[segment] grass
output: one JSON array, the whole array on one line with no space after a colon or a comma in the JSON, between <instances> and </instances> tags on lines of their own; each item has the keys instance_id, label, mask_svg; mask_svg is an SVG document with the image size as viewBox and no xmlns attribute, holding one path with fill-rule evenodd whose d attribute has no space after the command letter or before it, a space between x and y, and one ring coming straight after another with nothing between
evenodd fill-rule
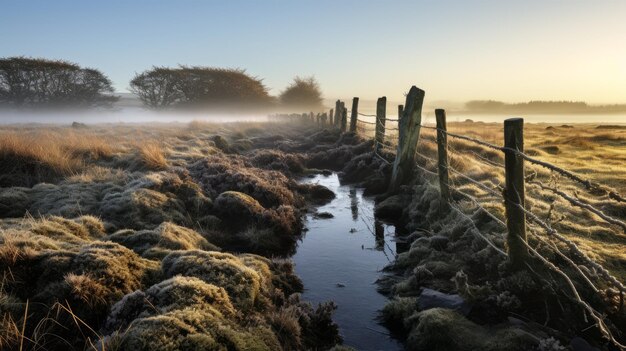
<instances>
[{"instance_id":1,"label":"grass","mask_svg":"<svg viewBox=\"0 0 626 351\"><path fill-rule=\"evenodd\" d=\"M0 268L5 278L0 289L0 349L73 349L127 350L145 348L164 350L203 349L272 350L295 348L319 349L322 343L339 341L338 330L329 328L326 335L318 334L312 322L332 326L331 309L326 313L299 301L294 294L303 289L291 265L249 254L222 253L218 239L228 243L234 238L250 242L236 244L244 252L270 251L268 255L278 255L279 246L296 244L301 223L298 212L305 203L294 181L285 176L303 171L301 159L273 151L260 156L254 148L271 148L286 135L296 135L304 130L298 126L243 123L218 125L199 121L188 124L156 125L97 125L80 128L53 126L0 126ZM242 216L231 216L230 204L217 201L220 194L233 190L257 204L245 227L233 226ZM299 334L293 336L284 330L286 326Z\"/></svg>"},{"instance_id":2,"label":"grass","mask_svg":"<svg viewBox=\"0 0 626 351\"><path fill-rule=\"evenodd\" d=\"M541 124L526 124L524 130L525 153L539 159L559 166L585 178L617 190L622 195L626 194L626 129L584 124L568 126ZM582 248L585 253L596 259L622 280L626 282L626 234L621 227L609 224L598 217L572 205L567 201L529 181L526 187L527 207L532 211ZM501 193L505 183L503 164L504 154L470 142L449 137L449 154L451 166L458 171L478 181L496 193ZM541 167L526 163L526 175L534 175L534 180L558 189L623 221L626 219L626 205L611 200L605 195L594 195L578 184ZM448 129L451 133L469 136L498 145L503 145L503 125L495 123L462 122L449 124ZM451 172L450 176L452 185L477 198L497 217L504 219L504 208L501 196L493 196L482 188ZM437 159L436 136L433 130L423 129L417 151L433 159ZM423 158L418 158L421 164L436 172L436 164ZM531 230L541 233L542 229L531 226Z\"/></svg>"},{"instance_id":3,"label":"grass","mask_svg":"<svg viewBox=\"0 0 626 351\"><path fill-rule=\"evenodd\" d=\"M169 165L166 158L162 147L156 142L143 142L145 143L138 144L137 147L140 159L145 166L147 168L151 170L162 170L166 169Z\"/></svg>"}]
</instances>

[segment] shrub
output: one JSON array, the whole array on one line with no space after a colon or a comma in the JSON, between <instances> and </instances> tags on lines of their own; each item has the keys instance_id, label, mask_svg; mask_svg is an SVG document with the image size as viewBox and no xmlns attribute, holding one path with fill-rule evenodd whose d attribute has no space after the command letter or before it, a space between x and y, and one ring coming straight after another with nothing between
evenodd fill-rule
<instances>
[{"instance_id":1,"label":"shrub","mask_svg":"<svg viewBox=\"0 0 626 351\"><path fill-rule=\"evenodd\" d=\"M131 82L131 91L138 95L144 104L150 108L181 107L233 107L240 108L269 106L273 101L261 79L250 76L244 70L194 66L181 66L177 68L156 67L136 75Z\"/></svg>"},{"instance_id":2,"label":"shrub","mask_svg":"<svg viewBox=\"0 0 626 351\"><path fill-rule=\"evenodd\" d=\"M280 102L285 106L293 108L320 109L322 108L322 94L318 83L314 77L303 78L299 77L295 77L293 82L280 94Z\"/></svg>"},{"instance_id":3,"label":"shrub","mask_svg":"<svg viewBox=\"0 0 626 351\"><path fill-rule=\"evenodd\" d=\"M61 60L52 60L21 57L0 58L0 103L19 107L26 106L44 106L48 107L79 106L84 107L109 106L119 98L109 94L114 91L110 80L101 72L95 69L83 68L76 64Z\"/></svg>"}]
</instances>

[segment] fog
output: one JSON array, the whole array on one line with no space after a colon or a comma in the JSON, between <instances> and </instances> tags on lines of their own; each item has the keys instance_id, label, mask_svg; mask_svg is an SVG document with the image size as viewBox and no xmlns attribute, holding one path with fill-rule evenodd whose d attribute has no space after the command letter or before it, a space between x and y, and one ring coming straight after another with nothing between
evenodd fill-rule
<instances>
[{"instance_id":1,"label":"fog","mask_svg":"<svg viewBox=\"0 0 626 351\"><path fill-rule=\"evenodd\" d=\"M30 112L14 110L6 110L0 111L0 124L30 124L34 123L43 124L69 124L76 122L87 124L118 123L170 123L174 122L185 123L193 121L203 121L219 123L236 122L262 122L269 121L268 113L250 113L242 114L207 112L154 111L139 108L125 107L120 109L110 110L59 111L42 111Z\"/></svg>"}]
</instances>

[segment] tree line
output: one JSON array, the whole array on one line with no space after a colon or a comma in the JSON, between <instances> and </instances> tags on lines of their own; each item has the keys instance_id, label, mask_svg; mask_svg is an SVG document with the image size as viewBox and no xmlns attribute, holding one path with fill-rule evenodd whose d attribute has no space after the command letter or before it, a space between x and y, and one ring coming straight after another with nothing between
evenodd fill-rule
<instances>
[{"instance_id":1,"label":"tree line","mask_svg":"<svg viewBox=\"0 0 626 351\"><path fill-rule=\"evenodd\" d=\"M182 65L177 67L155 67L136 74L130 82L130 91L136 95L148 109L185 108L222 108L249 109L282 107L291 108L322 109L322 99L320 84L312 77L306 78L296 77L291 84L276 97L270 94L262 79L249 75L245 70ZM91 68L85 68L67 61L20 57L0 58L0 105L19 107L109 107L120 98L114 94L111 80L99 70Z\"/></svg>"},{"instance_id":2,"label":"tree line","mask_svg":"<svg viewBox=\"0 0 626 351\"><path fill-rule=\"evenodd\" d=\"M577 101L547 101L537 100L519 103L509 103L493 100L472 100L465 104L467 112L484 113L613 113L626 112L626 105L622 104L606 105L590 105L585 102Z\"/></svg>"}]
</instances>

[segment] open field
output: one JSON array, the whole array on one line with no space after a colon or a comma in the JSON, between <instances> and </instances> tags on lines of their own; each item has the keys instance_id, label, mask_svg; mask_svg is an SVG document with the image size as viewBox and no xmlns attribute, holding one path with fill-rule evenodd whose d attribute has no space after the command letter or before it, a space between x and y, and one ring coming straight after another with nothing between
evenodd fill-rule
<instances>
[{"instance_id":1,"label":"open field","mask_svg":"<svg viewBox=\"0 0 626 351\"><path fill-rule=\"evenodd\" d=\"M328 201L334 194L322 186L297 184L291 176L306 172L300 155L283 153L277 147L290 142L290 138L303 139L302 131L295 125L246 123L218 125L195 122L183 125L7 126L0 131L1 186L0 191L0 265L2 269L0 349L47 349L152 350L206 349L255 350L328 349L342 340L330 318L334 308L330 303L314 307L298 299L303 286L286 257L294 248L302 229L301 217L308 204Z\"/></svg>"},{"instance_id":2,"label":"open field","mask_svg":"<svg viewBox=\"0 0 626 351\"><path fill-rule=\"evenodd\" d=\"M0 266L4 274L0 291L1 330L0 349L68 349L167 350L184 349L273 350L330 349L342 340L332 320L333 304L311 306L298 298L303 288L288 258L294 251L303 229L302 215L335 196L321 185L296 183L296 179L328 169L341 172L342 180L365 188L367 194L385 194L391 167L372 155L373 142L348 133L317 129L313 124L288 122L210 124L206 123L137 125L9 126L0 127ZM566 341L578 332L566 326L570 305L536 286L526 274L506 275L502 258L470 233L468 221L458 213L438 214L436 179L421 173L403 195L381 196L377 211L390 217L407 235L408 250L398 254L380 288L393 298L382 315L389 328L400 330L408 349L425 350L455 333L465 333L466 347L523 349L551 337ZM579 209L549 189L557 188L623 222L626 217L626 206L592 193L544 169L528 165L527 206L622 280L626 280L625 228ZM526 152L626 194L626 130L617 127L528 125L525 130ZM500 194L504 185L503 154L485 148L450 138L451 168L480 182L480 186L452 172L452 185L479 200L496 219L504 220L504 208ZM416 299L423 287L461 295L489 315L460 315L435 309L419 311ZM470 200L454 196L463 211L470 214L473 225L504 249L504 229L479 212ZM449 124L449 131L502 145L502 125L466 122ZM515 313L532 321L544 317L535 299L549 300L551 313L543 328L520 328L504 318ZM437 158L433 131L423 128L418 150L420 155ZM436 165L420 156L417 163L435 172ZM606 299L619 305L619 297L606 295ZM387 204L400 196L402 205ZM615 324L623 323L618 310Z\"/></svg>"},{"instance_id":3,"label":"open field","mask_svg":"<svg viewBox=\"0 0 626 351\"><path fill-rule=\"evenodd\" d=\"M557 189L597 208L607 214L623 221L626 216L626 204L613 201L606 196L596 196L570 180L541 167L527 163L527 176L533 176L526 188L528 208L552 224L560 232L573 240L590 256L595 258L622 279L626 281L626 227L608 223L597 216L574 206L548 189ZM527 124L524 130L525 154L556 165L592 181L613 188L621 194L626 194L626 128L619 126L582 124L566 125ZM496 193L501 193L504 185L504 154L466 141L450 138L450 163L455 170L481 182ZM448 129L451 133L470 136L497 145L503 145L503 124L473 122L451 123ZM451 171L452 182L471 195L489 203L494 214L504 220L504 207L501 198L492 196L483 189ZM436 137L434 131L425 129L418 152L436 159ZM422 161L434 171L432 163Z\"/></svg>"}]
</instances>

